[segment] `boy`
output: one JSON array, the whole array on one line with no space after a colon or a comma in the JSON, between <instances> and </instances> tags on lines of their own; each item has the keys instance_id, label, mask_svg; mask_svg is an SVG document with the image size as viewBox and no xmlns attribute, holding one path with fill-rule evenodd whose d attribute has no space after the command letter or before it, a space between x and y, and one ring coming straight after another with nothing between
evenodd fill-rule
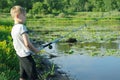
<instances>
[{"instance_id":1,"label":"boy","mask_svg":"<svg viewBox=\"0 0 120 80\"><path fill-rule=\"evenodd\" d=\"M14 25L12 29L11 33L13 40L13 44L19 59L20 65L20 80L26 80L24 79L32 80L36 80L38 79L37 74L35 63L35 62L32 57L31 55L34 53L32 52L37 53L40 51L38 49L33 46L29 39L27 32L26 26L22 24L26 23L25 22L26 18L26 13L25 9L20 6L15 6L13 7L12 7L10 12L12 17L14 21Z\"/></svg>"}]
</instances>

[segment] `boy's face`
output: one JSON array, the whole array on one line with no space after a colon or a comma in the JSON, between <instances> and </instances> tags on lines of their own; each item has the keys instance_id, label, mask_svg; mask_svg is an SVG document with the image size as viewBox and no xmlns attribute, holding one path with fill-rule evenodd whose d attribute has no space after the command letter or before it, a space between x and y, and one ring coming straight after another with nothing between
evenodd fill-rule
<instances>
[{"instance_id":1,"label":"boy's face","mask_svg":"<svg viewBox=\"0 0 120 80\"><path fill-rule=\"evenodd\" d=\"M21 22L24 23L25 23L26 19L26 13L21 14L19 15L19 19L21 19Z\"/></svg>"},{"instance_id":2,"label":"boy's face","mask_svg":"<svg viewBox=\"0 0 120 80\"><path fill-rule=\"evenodd\" d=\"M15 15L14 19L15 23L20 23L24 24L26 20L26 13L21 13L19 14L15 14Z\"/></svg>"}]
</instances>

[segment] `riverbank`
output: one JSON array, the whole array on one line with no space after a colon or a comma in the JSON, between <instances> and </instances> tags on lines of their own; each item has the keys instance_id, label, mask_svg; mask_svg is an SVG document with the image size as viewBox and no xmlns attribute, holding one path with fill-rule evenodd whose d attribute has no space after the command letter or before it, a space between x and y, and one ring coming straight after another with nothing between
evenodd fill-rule
<instances>
[{"instance_id":1,"label":"riverbank","mask_svg":"<svg viewBox=\"0 0 120 80\"><path fill-rule=\"evenodd\" d=\"M34 57L34 58L36 62L37 66L37 70L39 78L39 79L44 80L71 80L67 74L66 72L62 71L60 67L58 65L51 62L50 59L54 58L55 57L51 57L47 58L43 56L38 55L40 56L37 55L35 56Z\"/></svg>"}]
</instances>

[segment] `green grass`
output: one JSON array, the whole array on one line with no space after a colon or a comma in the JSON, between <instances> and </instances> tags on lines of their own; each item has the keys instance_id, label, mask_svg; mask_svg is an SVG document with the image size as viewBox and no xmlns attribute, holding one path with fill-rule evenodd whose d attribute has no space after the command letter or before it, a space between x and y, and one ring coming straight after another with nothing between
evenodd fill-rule
<instances>
[{"instance_id":1,"label":"green grass","mask_svg":"<svg viewBox=\"0 0 120 80\"><path fill-rule=\"evenodd\" d=\"M114 20L106 21L108 20L94 21L89 21L89 22L85 20L81 22L81 21L76 22L72 22L72 20L70 24L70 20L66 20L65 22L59 22L58 20L58 23L53 22L55 23L53 23L49 22L45 24L40 22L39 21L34 23L34 25L33 27L32 25L33 23L31 22L33 21L27 23L32 27L28 27L29 29L34 31L35 32L31 34L31 36L33 35L37 35L32 37L35 38L45 38L46 41L50 41L60 37L61 36L63 36L69 33L69 32L72 33L71 31L76 29L76 30L83 26L86 22L87 26L86 28L83 28L74 33L67 36L67 38L63 39L63 41L67 41L65 40L74 36L74 38L75 38L79 41L97 41L99 42L103 40L108 40L109 42L112 38L116 38L119 35L118 32L115 32L119 30L119 20ZM87 35L90 34L89 36ZM30 24L30 23L32 23L32 24Z\"/></svg>"},{"instance_id":2,"label":"green grass","mask_svg":"<svg viewBox=\"0 0 120 80\"><path fill-rule=\"evenodd\" d=\"M19 78L18 73L19 69L18 64L17 55L16 57L15 51L12 44L12 39L10 35L10 32L12 27L10 26L5 26L7 25L3 26L4 25L0 26L0 37L1 35L0 42L0 64L1 62L0 67L0 80L14 80L12 79L17 80L18 80L18 76Z\"/></svg>"}]
</instances>

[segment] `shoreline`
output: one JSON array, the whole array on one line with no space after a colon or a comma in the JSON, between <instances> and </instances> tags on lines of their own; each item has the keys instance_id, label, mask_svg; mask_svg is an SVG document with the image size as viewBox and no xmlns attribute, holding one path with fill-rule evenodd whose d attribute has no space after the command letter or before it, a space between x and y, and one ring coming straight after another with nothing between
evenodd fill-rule
<instances>
[{"instance_id":1,"label":"shoreline","mask_svg":"<svg viewBox=\"0 0 120 80\"><path fill-rule=\"evenodd\" d=\"M48 58L43 57L45 56L40 56L36 55L35 57L34 55L34 58L36 62L37 67L38 75L40 79L49 80L71 80L67 74L68 73L63 72L65 71L60 70L60 67L57 65L51 62L49 59L53 58L52 57Z\"/></svg>"}]
</instances>

